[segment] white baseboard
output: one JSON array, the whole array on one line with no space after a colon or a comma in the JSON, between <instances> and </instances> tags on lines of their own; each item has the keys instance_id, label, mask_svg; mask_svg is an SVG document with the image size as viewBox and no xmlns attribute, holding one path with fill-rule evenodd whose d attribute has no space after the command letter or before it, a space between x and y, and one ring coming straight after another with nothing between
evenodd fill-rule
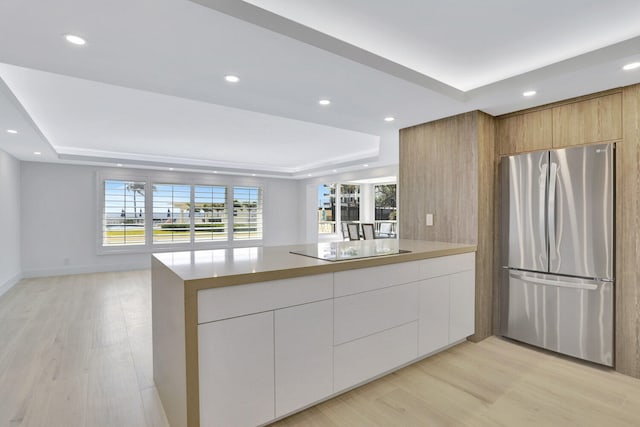
<instances>
[{"instance_id":1,"label":"white baseboard","mask_svg":"<svg viewBox=\"0 0 640 427\"><path fill-rule=\"evenodd\" d=\"M105 272L111 272L126 271L150 269L150 259L149 261L140 263L104 265L67 266L59 268L32 270L27 270L23 271L22 277L27 278L45 277L52 276L68 275L85 274Z\"/></svg>"},{"instance_id":2,"label":"white baseboard","mask_svg":"<svg viewBox=\"0 0 640 427\"><path fill-rule=\"evenodd\" d=\"M2 295L10 289L16 284L23 278L22 274L19 273L3 283L0 283L0 296Z\"/></svg>"}]
</instances>

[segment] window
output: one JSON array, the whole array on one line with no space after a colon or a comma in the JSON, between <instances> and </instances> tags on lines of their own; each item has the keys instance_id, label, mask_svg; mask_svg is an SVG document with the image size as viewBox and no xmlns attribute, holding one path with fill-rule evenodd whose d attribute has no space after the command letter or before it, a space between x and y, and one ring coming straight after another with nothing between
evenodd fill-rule
<instances>
[{"instance_id":1,"label":"window","mask_svg":"<svg viewBox=\"0 0 640 427\"><path fill-rule=\"evenodd\" d=\"M341 222L359 221L360 217L360 185L342 184L340 187L341 211Z\"/></svg>"},{"instance_id":2,"label":"window","mask_svg":"<svg viewBox=\"0 0 640 427\"><path fill-rule=\"evenodd\" d=\"M263 193L261 188L256 186L238 186L232 187L227 185L154 182L147 177L138 177L119 174L117 179L106 179L98 175L98 183L102 195L97 233L99 253L134 252L148 252L162 248L184 247L188 249L220 246L237 241L261 240L263 236ZM229 209L233 201L233 213ZM146 212L152 212L147 220Z\"/></svg>"},{"instance_id":3,"label":"window","mask_svg":"<svg viewBox=\"0 0 640 427\"><path fill-rule=\"evenodd\" d=\"M104 202L102 216L102 246L139 245L145 245L145 182L118 180L105 180L103 189L104 195Z\"/></svg>"},{"instance_id":4,"label":"window","mask_svg":"<svg viewBox=\"0 0 640 427\"><path fill-rule=\"evenodd\" d=\"M196 185L194 188L194 233L195 241L224 241L228 239L228 228L227 189L223 186L216 186Z\"/></svg>"},{"instance_id":5,"label":"window","mask_svg":"<svg viewBox=\"0 0 640 427\"><path fill-rule=\"evenodd\" d=\"M332 184L322 184L318 186L318 232L321 234L332 233L336 233L336 183Z\"/></svg>"},{"instance_id":6,"label":"window","mask_svg":"<svg viewBox=\"0 0 640 427\"><path fill-rule=\"evenodd\" d=\"M239 186L233 188L233 207L234 211L233 228L233 240L247 240L262 239L262 192L260 188L256 187L251 187Z\"/></svg>"},{"instance_id":7,"label":"window","mask_svg":"<svg viewBox=\"0 0 640 427\"><path fill-rule=\"evenodd\" d=\"M384 220L396 220L397 213L396 194L396 184L388 184L384 185L375 185L375 221Z\"/></svg>"},{"instance_id":8,"label":"window","mask_svg":"<svg viewBox=\"0 0 640 427\"><path fill-rule=\"evenodd\" d=\"M191 221L190 217L191 199L191 186L178 184L154 184L153 189L153 244L174 243L186 243L191 241Z\"/></svg>"}]
</instances>

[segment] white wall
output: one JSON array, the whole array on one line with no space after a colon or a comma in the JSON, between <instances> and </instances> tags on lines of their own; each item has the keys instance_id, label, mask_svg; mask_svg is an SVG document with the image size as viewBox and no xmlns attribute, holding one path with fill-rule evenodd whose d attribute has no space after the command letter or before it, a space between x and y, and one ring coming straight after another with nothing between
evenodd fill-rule
<instances>
[{"instance_id":1,"label":"white wall","mask_svg":"<svg viewBox=\"0 0 640 427\"><path fill-rule=\"evenodd\" d=\"M120 168L109 168L28 162L24 162L21 167L22 189L21 211L22 215L22 269L25 277L145 268L150 267L150 254L97 254L98 224L99 219L97 173L105 177L130 172L166 182L188 182L197 181L199 177L218 180L222 184L258 184L264 188L263 216L264 220L264 246L269 246L298 243L299 218L298 187L296 181L216 175L213 179L211 174L194 174L145 170L128 170Z\"/></svg>"},{"instance_id":2,"label":"white wall","mask_svg":"<svg viewBox=\"0 0 640 427\"><path fill-rule=\"evenodd\" d=\"M0 149L0 224L2 228L0 242L0 296L21 279L21 273L20 206L21 185L20 180L20 162Z\"/></svg>"}]
</instances>

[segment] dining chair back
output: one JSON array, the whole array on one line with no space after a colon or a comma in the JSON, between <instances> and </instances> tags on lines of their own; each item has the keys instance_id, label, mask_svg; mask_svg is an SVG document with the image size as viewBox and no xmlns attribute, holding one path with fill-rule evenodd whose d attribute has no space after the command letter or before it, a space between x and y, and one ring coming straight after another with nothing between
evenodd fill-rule
<instances>
[{"instance_id":1,"label":"dining chair back","mask_svg":"<svg viewBox=\"0 0 640 427\"><path fill-rule=\"evenodd\" d=\"M363 236L364 240L368 240L375 239L375 227L373 223L363 223L362 226Z\"/></svg>"},{"instance_id":2,"label":"dining chair back","mask_svg":"<svg viewBox=\"0 0 640 427\"><path fill-rule=\"evenodd\" d=\"M354 223L350 223L349 225L348 223L348 232L349 240L360 240L359 229L359 224Z\"/></svg>"}]
</instances>

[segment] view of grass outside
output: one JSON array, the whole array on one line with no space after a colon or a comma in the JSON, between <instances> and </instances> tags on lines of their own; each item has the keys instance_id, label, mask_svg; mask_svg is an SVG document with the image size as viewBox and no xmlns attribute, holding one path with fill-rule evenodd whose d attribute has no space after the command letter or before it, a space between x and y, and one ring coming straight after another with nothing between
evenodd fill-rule
<instances>
[{"instance_id":1,"label":"view of grass outside","mask_svg":"<svg viewBox=\"0 0 640 427\"><path fill-rule=\"evenodd\" d=\"M118 245L145 245L145 182L114 180L105 180L104 185L103 239L103 245L107 246Z\"/></svg>"},{"instance_id":2,"label":"view of grass outside","mask_svg":"<svg viewBox=\"0 0 640 427\"><path fill-rule=\"evenodd\" d=\"M233 187L233 207L234 211L233 228L233 240L239 240L262 239L263 232L262 209L262 190L257 187Z\"/></svg>"},{"instance_id":3,"label":"view of grass outside","mask_svg":"<svg viewBox=\"0 0 640 427\"><path fill-rule=\"evenodd\" d=\"M154 183L152 187L152 204L153 208L152 223L152 240L154 244L203 242L210 241L227 241L229 237L229 221L227 203L227 186L222 186ZM115 246L144 245L146 236L145 193L146 182L112 180L104 181L103 246ZM262 239L262 193L259 187L233 187L234 219L233 236L234 240ZM192 189L193 191L193 213L192 208Z\"/></svg>"},{"instance_id":4,"label":"view of grass outside","mask_svg":"<svg viewBox=\"0 0 640 427\"><path fill-rule=\"evenodd\" d=\"M187 243L191 241L190 222L191 186L182 184L154 184L153 193L153 243Z\"/></svg>"},{"instance_id":5,"label":"view of grass outside","mask_svg":"<svg viewBox=\"0 0 640 427\"><path fill-rule=\"evenodd\" d=\"M226 199L227 197L227 189L223 186L214 186L196 185L194 188L194 200L195 204L194 221L194 237L195 241L224 241L228 239L228 212Z\"/></svg>"}]
</instances>

